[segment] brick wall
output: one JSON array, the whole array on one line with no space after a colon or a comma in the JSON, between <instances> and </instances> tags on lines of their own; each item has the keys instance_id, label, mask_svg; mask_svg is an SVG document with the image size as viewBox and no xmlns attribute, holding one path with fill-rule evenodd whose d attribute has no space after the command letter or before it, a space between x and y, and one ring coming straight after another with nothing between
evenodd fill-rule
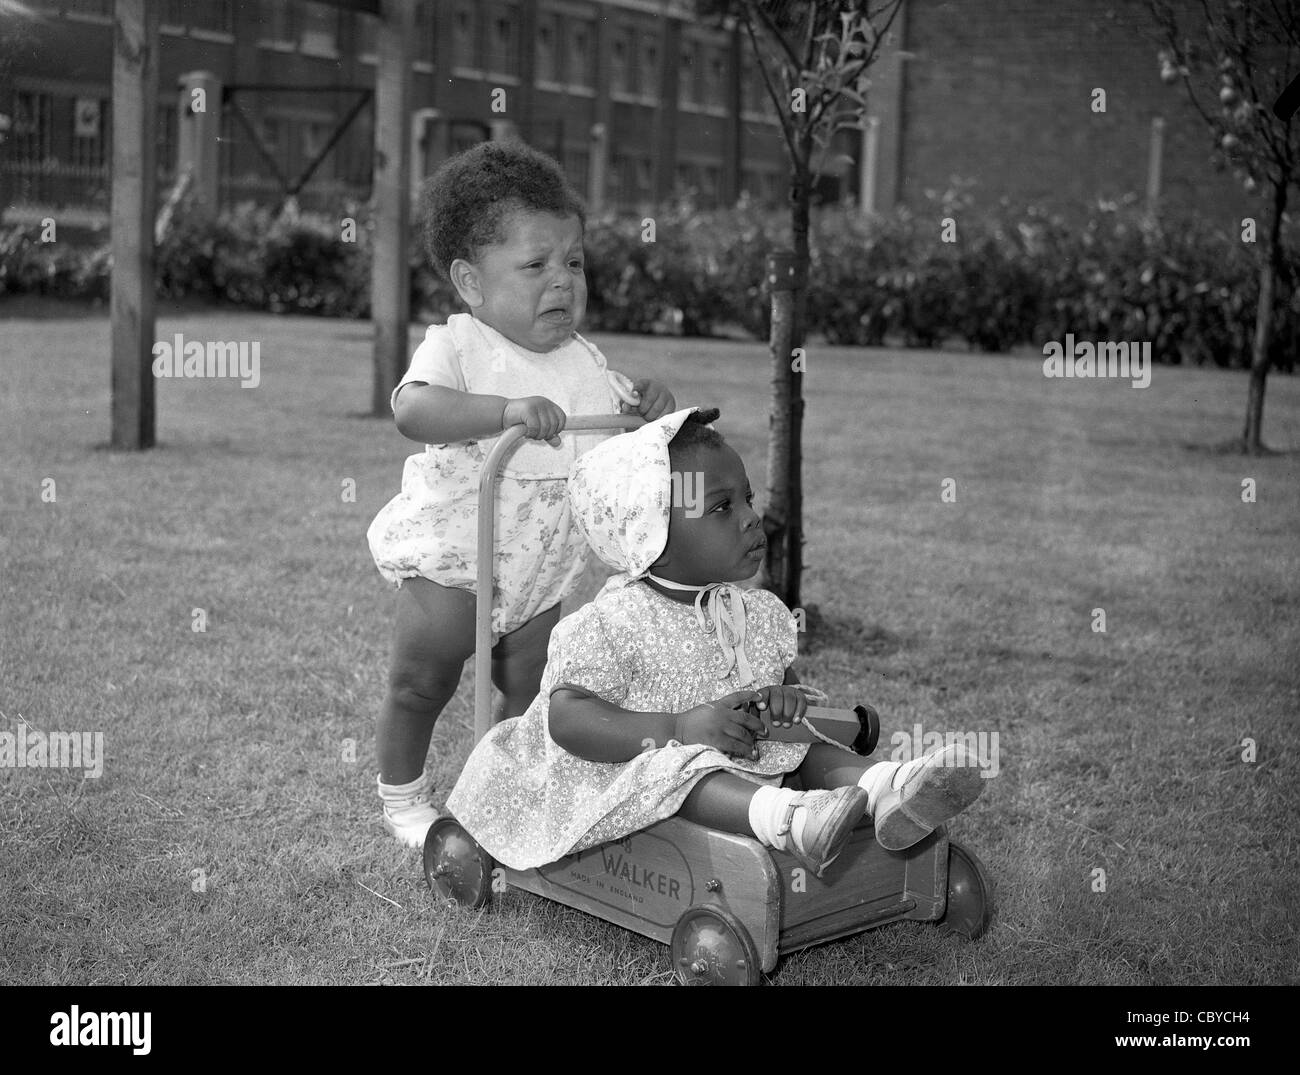
<instances>
[{"instance_id":1,"label":"brick wall","mask_svg":"<svg viewBox=\"0 0 1300 1075\"><path fill-rule=\"evenodd\" d=\"M920 206L925 188L943 189L954 174L977 181L973 193L981 205L1007 195L1015 202L1039 201L1069 212L1090 200L1145 193L1152 116L1165 117L1162 204L1172 212L1188 211L1221 219L1225 225L1258 208L1231 174L1212 170L1209 132L1187 102L1182 85L1166 86L1159 78L1156 54L1159 47L1143 0L908 0L903 42L905 50L897 172L899 197L909 205ZM1106 90L1106 113L1094 115L1090 106L1094 87Z\"/></svg>"}]
</instances>

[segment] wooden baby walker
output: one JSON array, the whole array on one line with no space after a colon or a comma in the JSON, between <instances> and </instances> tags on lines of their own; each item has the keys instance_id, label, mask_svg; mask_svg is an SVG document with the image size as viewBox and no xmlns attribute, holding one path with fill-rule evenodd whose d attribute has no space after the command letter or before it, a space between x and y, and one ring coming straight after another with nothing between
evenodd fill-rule
<instances>
[{"instance_id":1,"label":"wooden baby walker","mask_svg":"<svg viewBox=\"0 0 1300 1075\"><path fill-rule=\"evenodd\" d=\"M719 831L673 816L618 841L582 851L540 868L502 871L505 882L670 945L674 973L683 984L758 984L786 953L904 919L927 921L972 940L984 933L992 913L992 887L977 855L939 829L907 851L891 852L877 844L870 819L864 819L820 879L788 853L764 847L755 838ZM488 455L480 478L475 689L475 741L491 728L491 576L496 475L505 456L524 435L524 425L507 428ZM484 906L492 892L495 861L452 816L443 816L431 823L422 853L426 880L437 895L474 908ZM868 706L844 710L808 706L806 717L823 733L867 756L874 750L879 734L879 716ZM644 420L636 415L569 416L565 430L639 427ZM812 743L812 735L799 725L769 731L770 738Z\"/></svg>"}]
</instances>

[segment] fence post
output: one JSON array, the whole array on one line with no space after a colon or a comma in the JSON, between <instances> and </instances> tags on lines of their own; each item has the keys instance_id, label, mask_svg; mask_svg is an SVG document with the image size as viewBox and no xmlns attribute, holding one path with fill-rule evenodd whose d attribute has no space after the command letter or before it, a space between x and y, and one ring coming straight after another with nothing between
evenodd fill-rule
<instances>
[{"instance_id":1,"label":"fence post","mask_svg":"<svg viewBox=\"0 0 1300 1075\"><path fill-rule=\"evenodd\" d=\"M191 71L179 76L179 94L177 102L177 183L189 171L196 207L208 215L215 214L219 206L219 161L223 84L215 74L207 71Z\"/></svg>"},{"instance_id":2,"label":"fence post","mask_svg":"<svg viewBox=\"0 0 1300 1075\"><path fill-rule=\"evenodd\" d=\"M375 329L373 362L372 413L377 416L389 415L389 399L409 359L410 283L408 259L410 204L409 192L411 144L409 118L412 93L411 66L411 43L414 37L414 8L412 0L381 0L378 21L374 184L375 226L371 280L372 320Z\"/></svg>"},{"instance_id":3,"label":"fence post","mask_svg":"<svg viewBox=\"0 0 1300 1075\"><path fill-rule=\"evenodd\" d=\"M608 149L607 126L603 123L596 123L590 129L590 145L588 166L588 187L587 198L589 213L594 216L602 211L604 203Z\"/></svg>"},{"instance_id":4,"label":"fence post","mask_svg":"<svg viewBox=\"0 0 1300 1075\"><path fill-rule=\"evenodd\" d=\"M1162 177L1162 162L1165 121L1162 117L1158 116L1152 118L1149 148L1148 171L1146 198L1146 207L1148 212L1154 214L1158 207Z\"/></svg>"},{"instance_id":5,"label":"fence post","mask_svg":"<svg viewBox=\"0 0 1300 1075\"><path fill-rule=\"evenodd\" d=\"M862 215L869 216L876 212L876 187L880 118L876 116L869 116L866 120L861 139L859 181L859 210Z\"/></svg>"},{"instance_id":6,"label":"fence post","mask_svg":"<svg viewBox=\"0 0 1300 1075\"><path fill-rule=\"evenodd\" d=\"M423 182L444 159L439 152L439 130L443 125L443 113L437 108L420 108L412 113L411 128L412 157L410 182L411 208L415 211Z\"/></svg>"},{"instance_id":7,"label":"fence post","mask_svg":"<svg viewBox=\"0 0 1300 1075\"><path fill-rule=\"evenodd\" d=\"M111 446L116 449L144 449L155 443L155 402L152 354L155 326L154 287L154 226L159 4L151 0L116 0L114 8L112 195L111 200L111 246L113 261L111 288Z\"/></svg>"}]
</instances>

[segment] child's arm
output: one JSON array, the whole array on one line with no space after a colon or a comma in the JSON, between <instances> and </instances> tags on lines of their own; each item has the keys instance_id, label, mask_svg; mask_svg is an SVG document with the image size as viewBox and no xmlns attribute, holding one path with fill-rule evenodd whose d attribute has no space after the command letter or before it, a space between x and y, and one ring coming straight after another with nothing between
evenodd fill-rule
<instances>
[{"instance_id":1,"label":"child's arm","mask_svg":"<svg viewBox=\"0 0 1300 1075\"><path fill-rule=\"evenodd\" d=\"M511 425L525 423L528 438L549 440L564 428L566 414L558 405L546 398L538 396L509 399L501 396L466 392L440 385L409 383L399 391L394 404L394 414L398 430L407 438L426 444L448 444L494 435Z\"/></svg>"},{"instance_id":2,"label":"child's arm","mask_svg":"<svg viewBox=\"0 0 1300 1075\"><path fill-rule=\"evenodd\" d=\"M761 698L757 691L740 691L677 714L630 711L607 702L583 688L563 683L551 692L548 721L551 738L566 751L590 761L614 763L627 762L646 750L666 746L671 739L683 743L705 743L733 756L752 756L754 736L763 729L763 722L738 708Z\"/></svg>"}]
</instances>

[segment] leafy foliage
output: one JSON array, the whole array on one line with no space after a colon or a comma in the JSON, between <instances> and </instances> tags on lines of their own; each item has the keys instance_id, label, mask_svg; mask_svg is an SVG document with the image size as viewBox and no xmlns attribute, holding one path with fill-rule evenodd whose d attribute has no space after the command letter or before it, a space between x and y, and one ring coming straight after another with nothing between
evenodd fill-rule
<instances>
[{"instance_id":1,"label":"leafy foliage","mask_svg":"<svg viewBox=\"0 0 1300 1075\"><path fill-rule=\"evenodd\" d=\"M930 208L867 218L848 207L824 207L812 219L807 325L835 345L934 347L959 339L973 350L1000 351L1074 335L1081 339L1150 340L1157 362L1247 366L1259 283L1248 244L1198 218L1161 223L1129 203L1099 203L1077 222L1035 207L975 213L959 186L933 196ZM790 245L790 220L746 200L731 208L701 212L685 199L654 212L655 242L647 242L643 218L605 214L589 220L586 236L589 331L710 335L735 326L766 340L769 304L764 265L769 250ZM359 217L355 243L340 240L338 221L301 213L274 218L266 209L244 204L208 221L183 213L157 250L157 286L160 297L197 299L281 312L364 318L368 313L372 232ZM66 244L40 244L36 227L0 232L0 291L106 299L111 266L107 247L79 251ZM412 316L438 321L463 307L449 284L427 265L412 240ZM1288 277L1274 315L1273 357L1280 366L1291 369L1300 332L1300 298ZM949 214L956 222L954 242L942 242L940 221Z\"/></svg>"}]
</instances>

